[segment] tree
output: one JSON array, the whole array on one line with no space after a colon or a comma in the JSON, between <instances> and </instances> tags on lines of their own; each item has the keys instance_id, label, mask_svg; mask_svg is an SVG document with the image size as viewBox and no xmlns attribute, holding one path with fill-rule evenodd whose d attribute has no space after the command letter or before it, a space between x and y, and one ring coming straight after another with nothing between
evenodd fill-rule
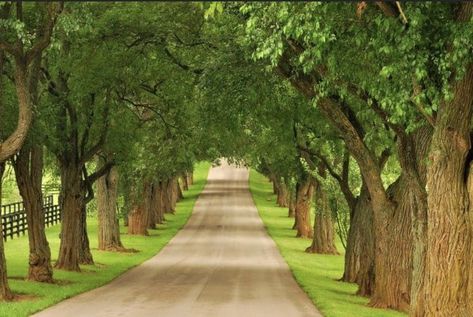
<instances>
[{"instance_id":1,"label":"tree","mask_svg":"<svg viewBox=\"0 0 473 317\"><path fill-rule=\"evenodd\" d=\"M123 251L124 249L120 236L120 231L119 222L117 214L118 194L118 187L119 175L116 167L112 167L108 172L97 180L97 194L98 226L98 249L108 251ZM99 171L108 160L109 159L103 159L99 155L97 167Z\"/></svg>"},{"instance_id":2,"label":"tree","mask_svg":"<svg viewBox=\"0 0 473 317\"><path fill-rule=\"evenodd\" d=\"M0 162L3 162L17 152L21 147L26 137L32 118L32 108L30 92L28 90L29 76L37 76L37 74L31 74L29 68L33 61L39 57L45 49L49 46L54 26L58 17L62 10L62 3L38 4L37 7L39 14L36 14L33 25L26 25L23 12L23 4L19 1L16 5L16 17L10 17L10 13L12 5L9 3L2 5L1 19L4 21L2 31L4 36L0 40L0 48L3 56L4 52L13 57L15 65L15 70L14 74L16 91L18 102L18 120L16 129L0 144ZM25 36L29 32L34 34L33 41L26 40ZM24 34L16 31L15 24L24 28Z\"/></svg>"},{"instance_id":3,"label":"tree","mask_svg":"<svg viewBox=\"0 0 473 317\"><path fill-rule=\"evenodd\" d=\"M5 161L20 150L26 138L33 116L33 103L37 97L30 95L35 93L38 74L38 66L41 62L41 57L44 50L49 46L56 21L62 10L62 3L36 4L33 12L24 12L22 3L18 2L15 6L16 10L16 17L11 16L12 3L2 4L0 18L2 25L2 36L0 40L0 77L2 77L4 65L6 58L5 53L13 59L15 67L14 72L14 80L18 105L18 118L16 128L6 139L0 139L0 164L2 164L2 176ZM41 227L41 218L36 219L38 208L33 203L38 204L38 194L26 203L28 222L31 226L30 249L30 264L29 278L41 281L51 281L52 275L48 245ZM4 255L2 234L0 234L0 256L2 268L0 272L1 299L11 300L13 296L9 289L6 274L6 265ZM32 156L37 158L33 161L40 163L40 154L37 148ZM42 204L42 198L39 194L39 203ZM25 158L26 154L19 154Z\"/></svg>"},{"instance_id":4,"label":"tree","mask_svg":"<svg viewBox=\"0 0 473 317\"><path fill-rule=\"evenodd\" d=\"M314 232L312 244L306 250L305 252L327 254L338 254L335 244L335 237L334 224L332 220L332 213L329 198L323 183L326 177L326 172L322 163L317 169L317 173L320 178L315 177L314 194L315 212L314 227Z\"/></svg>"},{"instance_id":5,"label":"tree","mask_svg":"<svg viewBox=\"0 0 473 317\"><path fill-rule=\"evenodd\" d=\"M451 99L448 92L452 73L468 64L464 49L471 44L456 40L458 36L470 32L471 24L455 22L455 16L464 21L468 20L469 5L413 5L410 24L403 18L401 9L390 4L377 3L379 10L372 6L360 15L366 25L351 23L341 25L338 21L347 21L354 12L350 6L340 4L334 5L315 4L289 14L296 6L283 7L287 14L274 15L276 6L268 5L266 9L257 12L247 25L263 30L279 18L278 26L267 33L260 33L265 39L256 52L256 57L269 57L284 77L288 78L300 92L309 98L315 100L318 108L341 134L350 152L358 163L371 198L374 215L375 241L375 284L372 305L407 310L412 296L415 314L451 313L455 314L465 309L467 301L459 300L462 304L455 308L451 303L439 306L440 300L427 300L432 308L425 309L426 296L421 294L424 283L419 277L433 276L423 272L426 252L429 248L426 230L434 235L440 231L424 225L431 208L426 208L431 193L426 194L423 163L425 151L416 151L424 145L415 143L418 133L413 133L417 128L434 123L440 105ZM397 153L402 177L389 189L384 186L380 170L364 136L347 110L353 109L352 96L362 101L362 111L371 110L398 139ZM396 206L393 202L407 200L400 198L391 199L391 193L409 198L410 206ZM390 232L401 231L413 236L406 239L395 239ZM399 265L413 260L420 269L411 276L410 266ZM407 196L395 188L408 186ZM258 15L264 15L266 20L258 20ZM372 80L379 74L383 80ZM438 254L430 258L446 258ZM385 226L394 221L396 226ZM313 36L304 36L306 30ZM419 32L426 35L418 38ZM412 153L421 154L416 158ZM314 25L319 29L314 33ZM452 49L437 49L448 47Z\"/></svg>"}]
</instances>

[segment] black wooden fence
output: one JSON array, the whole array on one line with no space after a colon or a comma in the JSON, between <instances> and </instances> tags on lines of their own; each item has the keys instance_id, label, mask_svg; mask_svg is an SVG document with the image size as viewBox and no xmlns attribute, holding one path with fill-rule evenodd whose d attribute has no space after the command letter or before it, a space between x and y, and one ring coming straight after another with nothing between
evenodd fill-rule
<instances>
[{"instance_id":1,"label":"black wooden fence","mask_svg":"<svg viewBox=\"0 0 473 317\"><path fill-rule=\"evenodd\" d=\"M1 206L1 221L3 233L3 237L5 241L9 238L12 239L21 235L25 235L28 227L27 225L26 214L24 207L23 202L17 202ZM43 207L45 219L45 225L49 227L60 222L61 216L59 205L54 205L53 195L49 195L44 197Z\"/></svg>"}]
</instances>

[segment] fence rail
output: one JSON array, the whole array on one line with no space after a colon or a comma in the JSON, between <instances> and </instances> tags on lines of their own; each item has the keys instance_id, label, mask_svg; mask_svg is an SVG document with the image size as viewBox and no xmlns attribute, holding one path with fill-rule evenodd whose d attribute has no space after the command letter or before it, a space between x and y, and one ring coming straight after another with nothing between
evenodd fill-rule
<instances>
[{"instance_id":1,"label":"fence rail","mask_svg":"<svg viewBox=\"0 0 473 317\"><path fill-rule=\"evenodd\" d=\"M6 242L8 238L12 239L21 235L25 235L28 229L25 209L24 208L23 202L16 202L1 206L1 221L3 234L3 238ZM43 207L45 222L46 227L59 223L61 219L61 211L59 205L54 205L53 195L43 197Z\"/></svg>"}]
</instances>

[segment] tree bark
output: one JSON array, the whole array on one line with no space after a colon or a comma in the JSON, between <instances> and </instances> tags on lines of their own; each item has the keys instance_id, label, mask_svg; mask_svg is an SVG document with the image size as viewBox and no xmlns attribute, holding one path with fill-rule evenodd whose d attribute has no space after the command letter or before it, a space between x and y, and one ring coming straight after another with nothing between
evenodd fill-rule
<instances>
[{"instance_id":1,"label":"tree bark","mask_svg":"<svg viewBox=\"0 0 473 317\"><path fill-rule=\"evenodd\" d=\"M156 206L157 208L157 199L155 196L154 183L150 183L147 195L148 204L147 202L148 222L148 229L156 229L157 217Z\"/></svg>"},{"instance_id":2,"label":"tree bark","mask_svg":"<svg viewBox=\"0 0 473 317\"><path fill-rule=\"evenodd\" d=\"M173 200L172 180L169 178L163 181L163 187L162 191L164 206L164 212L167 213L174 213Z\"/></svg>"},{"instance_id":3,"label":"tree bark","mask_svg":"<svg viewBox=\"0 0 473 317\"><path fill-rule=\"evenodd\" d=\"M60 202L62 214L61 235L61 241L58 258L55 267L62 269L74 271L80 271L79 264L92 264L94 263L92 254L90 250L90 245L87 230L87 213L86 208L87 204L93 197L92 185L94 181L108 171L114 165L109 162L102 169L87 177L84 165L79 162L72 162L66 159L60 161L61 179L61 187Z\"/></svg>"},{"instance_id":4,"label":"tree bark","mask_svg":"<svg viewBox=\"0 0 473 317\"><path fill-rule=\"evenodd\" d=\"M412 266L413 244L412 236L411 209L412 193L405 176L403 173L400 178L388 188L387 192L395 204L395 209L387 210L384 216L383 231L385 235L382 240L384 243L378 246L386 248L382 252L383 256L377 258L376 266L381 264L382 268L375 271L382 271L384 274L374 276L379 285L388 285L391 287L376 291L377 294L382 294L382 307L386 306L407 312L409 309ZM376 296L372 300L376 301Z\"/></svg>"},{"instance_id":5,"label":"tree bark","mask_svg":"<svg viewBox=\"0 0 473 317\"><path fill-rule=\"evenodd\" d=\"M388 226L391 251L386 259L386 266L391 269L390 277L392 281L391 287L396 298L398 310L409 311L411 306L423 305L423 299L416 294L423 288L421 277L425 263L426 226L427 208L426 173L427 158L431 142L432 130L430 126L424 126L409 134L397 130L398 142L398 156L401 169L401 177L387 190L396 206L395 211L388 220ZM400 235L404 238L402 239L395 238Z\"/></svg>"},{"instance_id":6,"label":"tree bark","mask_svg":"<svg viewBox=\"0 0 473 317\"><path fill-rule=\"evenodd\" d=\"M181 177L183 185L183 190L185 191L189 190L189 185L187 173L186 171Z\"/></svg>"},{"instance_id":7,"label":"tree bark","mask_svg":"<svg viewBox=\"0 0 473 317\"><path fill-rule=\"evenodd\" d=\"M180 201L180 200L184 199L184 197L179 180L179 177L175 177L176 189L176 201Z\"/></svg>"},{"instance_id":8,"label":"tree bark","mask_svg":"<svg viewBox=\"0 0 473 317\"><path fill-rule=\"evenodd\" d=\"M194 178L193 171L191 171L187 173L188 177L188 182L189 186L193 185L194 181Z\"/></svg>"},{"instance_id":9,"label":"tree bark","mask_svg":"<svg viewBox=\"0 0 473 317\"><path fill-rule=\"evenodd\" d=\"M288 207L288 192L287 187L284 181L284 180L279 179L277 183L277 204L281 207Z\"/></svg>"},{"instance_id":10,"label":"tree bark","mask_svg":"<svg viewBox=\"0 0 473 317\"><path fill-rule=\"evenodd\" d=\"M112 167L109 172L97 180L97 198L98 220L98 249L106 251L120 251L124 250L120 235L119 221L117 215L118 183L119 177L118 172L116 167ZM99 159L98 165L103 165L103 160Z\"/></svg>"},{"instance_id":11,"label":"tree bark","mask_svg":"<svg viewBox=\"0 0 473 317\"><path fill-rule=\"evenodd\" d=\"M45 223L43 207L42 182L43 166L43 151L41 146L36 145L32 146L27 146L22 148L13 163L18 187L22 199L26 214L28 227L29 251L29 262L28 279L33 281L53 283L53 272L51 262L51 253L45 232Z\"/></svg>"},{"instance_id":12,"label":"tree bark","mask_svg":"<svg viewBox=\"0 0 473 317\"><path fill-rule=\"evenodd\" d=\"M163 209L165 213L173 213L171 205L171 195L169 194L169 190L170 186L169 185L170 180L169 179L165 179L160 183L162 184L161 189L161 196L163 204Z\"/></svg>"},{"instance_id":13,"label":"tree bark","mask_svg":"<svg viewBox=\"0 0 473 317\"><path fill-rule=\"evenodd\" d=\"M297 209L297 198L298 194L297 191L299 184L299 182L297 182L295 188L294 193L292 197L293 197L294 211L294 220L292 228L293 230L297 229L298 224Z\"/></svg>"},{"instance_id":14,"label":"tree bark","mask_svg":"<svg viewBox=\"0 0 473 317\"><path fill-rule=\"evenodd\" d=\"M3 233L3 226L0 220L0 300L8 301L13 299L13 294L10 289L9 286L7 275L6 260L4 248ZM3 90L3 74L4 58L4 54L3 50L0 50L0 117L4 114L5 110L3 106L3 98L2 94ZM0 207L2 204L2 183L3 177L5 170L5 162L0 160ZM3 127L0 121L0 141L3 137Z\"/></svg>"},{"instance_id":15,"label":"tree bark","mask_svg":"<svg viewBox=\"0 0 473 317\"><path fill-rule=\"evenodd\" d=\"M151 210L150 211L150 215L154 222L156 228L156 224L160 224L163 222L161 211L161 196L159 188L159 182L154 182L152 185L151 202L150 206Z\"/></svg>"},{"instance_id":16,"label":"tree bark","mask_svg":"<svg viewBox=\"0 0 473 317\"><path fill-rule=\"evenodd\" d=\"M128 234L133 235L142 235L146 236L149 235L148 231L149 223L150 207L150 203L151 183L146 181L143 186L143 190L141 194L141 200L138 202L136 198L134 203L132 209L128 216Z\"/></svg>"},{"instance_id":17,"label":"tree bark","mask_svg":"<svg viewBox=\"0 0 473 317\"><path fill-rule=\"evenodd\" d=\"M288 210L288 217L292 218L295 217L295 198L293 193L289 192L288 197L289 197Z\"/></svg>"},{"instance_id":18,"label":"tree bark","mask_svg":"<svg viewBox=\"0 0 473 317\"><path fill-rule=\"evenodd\" d=\"M145 207L143 203L140 204L137 204L133 206L131 211L128 216L128 234L133 235L142 235L146 236L150 234L147 232L148 225L147 212L145 211Z\"/></svg>"},{"instance_id":19,"label":"tree bark","mask_svg":"<svg viewBox=\"0 0 473 317\"><path fill-rule=\"evenodd\" d=\"M297 191L296 198L296 218L295 216L297 222L296 226L297 232L296 237L305 238L313 238L313 233L310 218L310 214L311 202L313 194L314 185L312 177L307 177L298 184L296 191Z\"/></svg>"},{"instance_id":20,"label":"tree bark","mask_svg":"<svg viewBox=\"0 0 473 317\"><path fill-rule=\"evenodd\" d=\"M335 244L335 237L334 226L331 213L328 196L319 181L315 180L314 182L315 202L315 206L314 231L312 243L306 250L306 252L324 254L338 254Z\"/></svg>"},{"instance_id":21,"label":"tree bark","mask_svg":"<svg viewBox=\"0 0 473 317\"><path fill-rule=\"evenodd\" d=\"M157 224L161 224L164 223L165 219L164 215L165 211L164 201L163 192L163 186L162 181L158 181L153 188L155 192L156 205L155 209L156 213L156 220Z\"/></svg>"},{"instance_id":22,"label":"tree bark","mask_svg":"<svg viewBox=\"0 0 473 317\"><path fill-rule=\"evenodd\" d=\"M25 140L32 121L33 115L30 94L28 88L28 68L26 60L19 56L15 56L15 84L18 101L18 110L19 108L17 126L14 132L4 141L0 142L0 163L5 161L19 151Z\"/></svg>"},{"instance_id":23,"label":"tree bark","mask_svg":"<svg viewBox=\"0 0 473 317\"><path fill-rule=\"evenodd\" d=\"M81 213L80 223L81 231L80 229L81 234L80 241L79 260L79 264L86 265L93 265L94 263L93 257L90 248L90 244L88 236L87 227L87 216L86 205L84 202L81 208L82 212Z\"/></svg>"},{"instance_id":24,"label":"tree bark","mask_svg":"<svg viewBox=\"0 0 473 317\"><path fill-rule=\"evenodd\" d=\"M296 199L294 200L296 200L294 212L294 220L292 228L293 230L297 229L298 225L298 221L297 212L298 211L297 206L297 196L296 194Z\"/></svg>"},{"instance_id":25,"label":"tree bark","mask_svg":"<svg viewBox=\"0 0 473 317\"><path fill-rule=\"evenodd\" d=\"M61 239L58 259L55 265L56 268L72 271L80 271L79 263L80 261L80 250L82 249L83 223L83 214L84 194L81 187L81 171L71 165L62 165L60 169L61 171L61 187L60 202L62 214L61 233Z\"/></svg>"},{"instance_id":26,"label":"tree bark","mask_svg":"<svg viewBox=\"0 0 473 317\"><path fill-rule=\"evenodd\" d=\"M270 176L270 180L272 181L273 189L273 194L278 194L278 189L276 176L275 175L271 173Z\"/></svg>"},{"instance_id":27,"label":"tree bark","mask_svg":"<svg viewBox=\"0 0 473 317\"><path fill-rule=\"evenodd\" d=\"M347 245L345 256L345 266L344 273L342 280L347 282L357 283L359 287L357 294L361 296L371 296L374 286L374 251L373 212L368 191L363 183L360 194L356 200L356 204L350 218L350 227L348 232Z\"/></svg>"},{"instance_id":28,"label":"tree bark","mask_svg":"<svg viewBox=\"0 0 473 317\"><path fill-rule=\"evenodd\" d=\"M6 259L4 250L3 231L0 225L0 300L8 301L12 300L14 296L10 289L7 277ZM2 180L5 169L5 163L0 161L0 205L1 207L2 187Z\"/></svg>"},{"instance_id":29,"label":"tree bark","mask_svg":"<svg viewBox=\"0 0 473 317\"><path fill-rule=\"evenodd\" d=\"M18 104L18 116L16 129L6 140L0 139L0 162L4 162L19 151L25 140L32 121L33 113L30 93L28 85L29 81L28 70L32 61L41 59L41 54L49 45L51 38L53 29L56 23L57 19L63 8L63 3L49 3L45 11L47 16L40 18L41 23L38 27L36 32L37 36L33 39L31 48L26 51L22 42L18 41L13 45L2 40L0 43L0 75L3 70L4 56L5 52L9 53L13 58L15 62L15 85ZM5 6L1 13L1 19L7 19L10 14L10 7Z\"/></svg>"},{"instance_id":30,"label":"tree bark","mask_svg":"<svg viewBox=\"0 0 473 317\"><path fill-rule=\"evenodd\" d=\"M175 214L175 210L177 201L177 188L174 177L173 177L168 180L168 195L170 204L171 212Z\"/></svg>"},{"instance_id":31,"label":"tree bark","mask_svg":"<svg viewBox=\"0 0 473 317\"><path fill-rule=\"evenodd\" d=\"M454 96L452 100L441 104L438 112L429 155L429 163L427 173L428 202L426 262L422 282L422 304L413 308L414 316L469 316L472 311L472 296L469 292L468 282L473 276L464 276L471 271L472 235L470 202L466 179L468 163L467 155L471 149L470 131L473 103L473 65L468 65L464 77L453 84L453 90ZM464 21L470 19L472 8L472 3L463 3L461 9L468 12L459 13Z\"/></svg>"}]
</instances>

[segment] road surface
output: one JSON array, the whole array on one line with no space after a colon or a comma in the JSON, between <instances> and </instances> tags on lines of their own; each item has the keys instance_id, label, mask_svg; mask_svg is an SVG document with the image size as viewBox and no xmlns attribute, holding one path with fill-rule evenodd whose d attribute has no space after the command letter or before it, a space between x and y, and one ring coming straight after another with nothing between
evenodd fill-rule
<instances>
[{"instance_id":1,"label":"road surface","mask_svg":"<svg viewBox=\"0 0 473 317\"><path fill-rule=\"evenodd\" d=\"M209 173L208 183L197 201L192 215L186 225L159 254L104 286L64 301L35 315L39 317L115 316L204 317L305 317L321 316L308 297L298 286L273 242L266 232L252 199L248 186L248 170L229 166L224 162L221 167L212 168Z\"/></svg>"}]
</instances>

